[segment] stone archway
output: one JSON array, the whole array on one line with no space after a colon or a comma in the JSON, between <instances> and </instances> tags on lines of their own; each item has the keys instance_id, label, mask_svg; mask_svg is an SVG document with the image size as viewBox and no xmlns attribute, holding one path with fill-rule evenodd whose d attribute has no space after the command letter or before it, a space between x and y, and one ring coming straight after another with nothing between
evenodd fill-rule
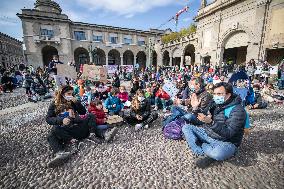
<instances>
[{"instance_id":1,"label":"stone archway","mask_svg":"<svg viewBox=\"0 0 284 189\"><path fill-rule=\"evenodd\" d=\"M139 69L144 69L145 71L146 65L146 55L144 51L139 51L136 56L136 63L139 64Z\"/></svg>"},{"instance_id":2,"label":"stone archway","mask_svg":"<svg viewBox=\"0 0 284 189\"><path fill-rule=\"evenodd\" d=\"M92 52L93 59L93 63L96 65L106 65L106 57L105 53L102 49L98 48L95 48Z\"/></svg>"},{"instance_id":3,"label":"stone archway","mask_svg":"<svg viewBox=\"0 0 284 189\"><path fill-rule=\"evenodd\" d=\"M124 52L123 55L123 65L134 65L134 55L132 51L128 50Z\"/></svg>"},{"instance_id":4,"label":"stone archway","mask_svg":"<svg viewBox=\"0 0 284 189\"><path fill-rule=\"evenodd\" d=\"M184 61L186 66L193 66L195 63L195 48L193 44L189 44L185 47L184 52Z\"/></svg>"},{"instance_id":5,"label":"stone archway","mask_svg":"<svg viewBox=\"0 0 284 189\"><path fill-rule=\"evenodd\" d=\"M49 46L46 46L42 48L42 52L43 66L48 66L51 61L53 58L53 56L58 56L58 51L55 47L51 46L47 45Z\"/></svg>"},{"instance_id":6,"label":"stone archway","mask_svg":"<svg viewBox=\"0 0 284 189\"><path fill-rule=\"evenodd\" d=\"M183 63L181 57L183 56L182 53L181 49L177 47L178 48L173 49L172 54L172 58L173 58L172 62L172 66L178 66L180 67Z\"/></svg>"},{"instance_id":7,"label":"stone archway","mask_svg":"<svg viewBox=\"0 0 284 189\"><path fill-rule=\"evenodd\" d=\"M163 65L166 66L170 66L170 58L169 53L166 49L163 53Z\"/></svg>"},{"instance_id":8,"label":"stone archway","mask_svg":"<svg viewBox=\"0 0 284 189\"><path fill-rule=\"evenodd\" d=\"M108 56L108 65L120 65L121 63L120 52L115 49L113 49L109 51Z\"/></svg>"},{"instance_id":9,"label":"stone archway","mask_svg":"<svg viewBox=\"0 0 284 189\"><path fill-rule=\"evenodd\" d=\"M222 57L222 61L226 63L229 67L229 71L232 71L234 66L234 65L238 64L237 65L245 63L247 58L247 49L249 40L249 36L246 32L242 30L237 30L239 31L232 31L234 32L228 34L224 39L221 46L223 53Z\"/></svg>"},{"instance_id":10,"label":"stone archway","mask_svg":"<svg viewBox=\"0 0 284 189\"><path fill-rule=\"evenodd\" d=\"M89 54L87 50L84 48L81 47L77 48L74 52L74 59L76 67L76 70L79 70L80 69L80 65L82 64L86 64L90 62Z\"/></svg>"}]
</instances>

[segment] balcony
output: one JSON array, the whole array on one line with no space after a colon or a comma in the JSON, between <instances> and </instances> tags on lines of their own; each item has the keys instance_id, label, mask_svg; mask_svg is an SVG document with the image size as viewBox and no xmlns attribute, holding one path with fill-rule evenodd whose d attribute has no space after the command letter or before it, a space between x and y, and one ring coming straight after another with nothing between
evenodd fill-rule
<instances>
[{"instance_id":1,"label":"balcony","mask_svg":"<svg viewBox=\"0 0 284 189\"><path fill-rule=\"evenodd\" d=\"M46 36L42 35L44 36L33 36L33 39L35 43L44 43L49 42L57 44L60 44L60 38L58 37L53 37L45 35Z\"/></svg>"},{"instance_id":2,"label":"balcony","mask_svg":"<svg viewBox=\"0 0 284 189\"><path fill-rule=\"evenodd\" d=\"M121 43L115 44L110 42L106 42L106 46L108 47L117 48L122 48L122 44Z\"/></svg>"}]
</instances>

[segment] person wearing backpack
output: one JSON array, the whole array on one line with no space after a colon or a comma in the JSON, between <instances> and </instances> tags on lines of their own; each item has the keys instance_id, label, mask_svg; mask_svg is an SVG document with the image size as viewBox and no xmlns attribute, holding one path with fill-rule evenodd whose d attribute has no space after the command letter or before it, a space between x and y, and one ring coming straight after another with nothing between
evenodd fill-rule
<instances>
[{"instance_id":1,"label":"person wearing backpack","mask_svg":"<svg viewBox=\"0 0 284 189\"><path fill-rule=\"evenodd\" d=\"M234 155L241 143L244 134L244 130L249 117L241 103L242 102L241 98L233 93L233 88L231 84L223 82L214 85L213 99L215 103L213 107L211 107L207 114L199 113L197 117L200 121L205 123L200 127L192 125L187 125L183 126L182 130L189 147L195 155L199 155L195 162L197 167L204 168L208 166L215 161L222 161L230 158ZM199 106L199 101L197 100L193 103L193 106Z\"/></svg>"}]
</instances>

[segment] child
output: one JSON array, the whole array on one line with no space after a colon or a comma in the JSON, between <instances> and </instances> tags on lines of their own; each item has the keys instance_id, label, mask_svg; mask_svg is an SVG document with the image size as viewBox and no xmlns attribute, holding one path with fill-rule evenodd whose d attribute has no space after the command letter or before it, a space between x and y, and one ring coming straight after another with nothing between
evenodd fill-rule
<instances>
[{"instance_id":1,"label":"child","mask_svg":"<svg viewBox=\"0 0 284 189\"><path fill-rule=\"evenodd\" d=\"M126 87L124 86L122 86L118 89L120 89L120 92L118 94L118 98L123 102L121 103L126 103L124 102L128 101L129 97L128 98L128 93L126 91Z\"/></svg>"},{"instance_id":2,"label":"child","mask_svg":"<svg viewBox=\"0 0 284 189\"><path fill-rule=\"evenodd\" d=\"M162 86L160 86L160 87L155 96L156 96L155 101L155 109L153 110L158 110L159 104L162 104L163 112L164 112L168 111L166 109L166 103L170 100L170 96L162 89Z\"/></svg>"},{"instance_id":3,"label":"child","mask_svg":"<svg viewBox=\"0 0 284 189\"><path fill-rule=\"evenodd\" d=\"M90 107L89 107L88 111L95 116L96 128L90 129L93 130L98 137L103 139L108 142L111 141L117 132L117 128L110 129L110 127L106 124L107 118L105 113L103 109L102 101L101 101L97 99L90 103Z\"/></svg>"},{"instance_id":4,"label":"child","mask_svg":"<svg viewBox=\"0 0 284 189\"><path fill-rule=\"evenodd\" d=\"M89 106L91 102L92 98L92 94L93 95L91 91L91 89L88 85L88 88L87 86L85 92L81 98L81 102L82 104L85 108Z\"/></svg>"},{"instance_id":5,"label":"child","mask_svg":"<svg viewBox=\"0 0 284 189\"><path fill-rule=\"evenodd\" d=\"M143 91L140 89L139 89L133 99L131 104L130 116L125 119L129 124L136 124L135 126L135 130L138 130L144 127L144 128L148 128L148 124L149 124L158 118L158 114L156 113L151 113L151 105L149 100L147 99L145 99L145 95Z\"/></svg>"},{"instance_id":6,"label":"child","mask_svg":"<svg viewBox=\"0 0 284 189\"><path fill-rule=\"evenodd\" d=\"M123 105L120 99L117 97L118 93L118 89L116 88L112 88L110 94L109 92L109 96L106 100L104 104L104 105L109 112L110 115L123 115L123 112L120 111L123 109Z\"/></svg>"}]
</instances>

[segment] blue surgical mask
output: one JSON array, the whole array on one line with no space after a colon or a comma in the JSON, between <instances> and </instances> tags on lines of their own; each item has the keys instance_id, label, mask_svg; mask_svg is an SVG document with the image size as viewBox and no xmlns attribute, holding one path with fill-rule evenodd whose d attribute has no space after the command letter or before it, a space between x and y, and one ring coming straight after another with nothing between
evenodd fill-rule
<instances>
[{"instance_id":1,"label":"blue surgical mask","mask_svg":"<svg viewBox=\"0 0 284 189\"><path fill-rule=\"evenodd\" d=\"M214 101L217 105L224 104L225 100L225 97L223 96L214 95L213 98Z\"/></svg>"},{"instance_id":2,"label":"blue surgical mask","mask_svg":"<svg viewBox=\"0 0 284 189\"><path fill-rule=\"evenodd\" d=\"M195 90L194 86L190 86L190 90L193 92L195 92Z\"/></svg>"}]
</instances>

